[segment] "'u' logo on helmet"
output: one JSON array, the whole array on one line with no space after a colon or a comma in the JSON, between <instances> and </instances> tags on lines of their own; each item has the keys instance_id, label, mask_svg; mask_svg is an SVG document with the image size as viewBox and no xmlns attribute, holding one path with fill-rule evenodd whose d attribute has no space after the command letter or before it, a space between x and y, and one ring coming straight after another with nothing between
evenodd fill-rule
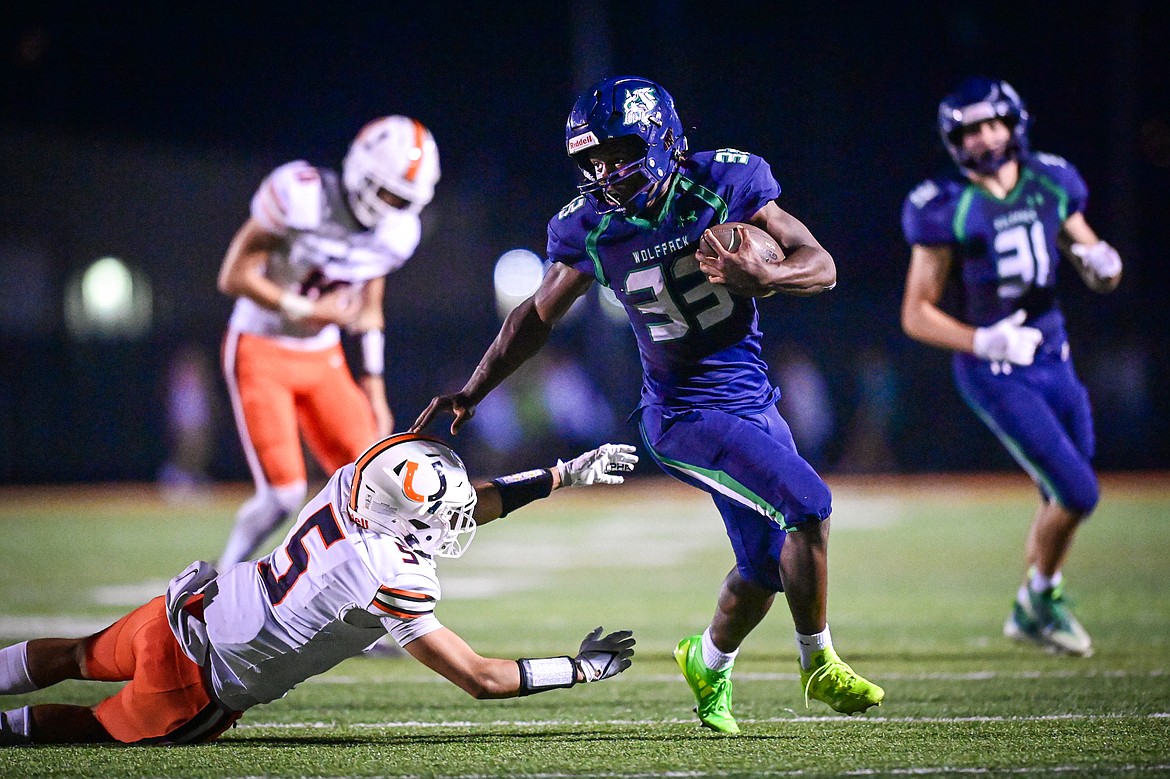
<instances>
[{"instance_id":1,"label":"'u' logo on helmet","mask_svg":"<svg viewBox=\"0 0 1170 779\"><path fill-rule=\"evenodd\" d=\"M431 464L439 479L438 489L433 495L425 496L415 491L413 485L414 477L420 464L412 460L407 460L397 466L394 471L400 475L405 467L405 474L403 478L403 492L408 499L421 503L425 501L436 501L442 498L447 489L446 479L440 462L436 461Z\"/></svg>"}]
</instances>

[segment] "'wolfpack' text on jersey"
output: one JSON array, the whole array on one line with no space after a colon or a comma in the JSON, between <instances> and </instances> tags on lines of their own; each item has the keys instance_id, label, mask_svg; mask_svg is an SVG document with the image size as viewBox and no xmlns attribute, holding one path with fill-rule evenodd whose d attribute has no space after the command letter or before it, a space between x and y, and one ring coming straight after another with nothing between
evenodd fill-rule
<instances>
[{"instance_id":1,"label":"'wolfpack' text on jersey","mask_svg":"<svg viewBox=\"0 0 1170 779\"><path fill-rule=\"evenodd\" d=\"M694 255L701 233L710 226L729 221L747 221L780 193L779 187L764 159L732 149L693 154L682 162L656 220L599 213L581 196L568 204L548 224L548 257L591 275L613 291L626 310L637 339L644 371L642 404L711 407L754 413L773 405L778 395L768 380L761 352L757 308L754 299L731 295L724 286L711 284L700 270Z\"/></svg>"},{"instance_id":2,"label":"'wolfpack' text on jersey","mask_svg":"<svg viewBox=\"0 0 1170 779\"><path fill-rule=\"evenodd\" d=\"M359 653L389 632L401 645L442 627L432 612L441 595L433 559L393 535L376 533L359 527L349 517L346 504L355 467L351 463L336 472L325 489L306 505L280 547L259 561L239 563L221 574L204 592L204 616L210 648L210 665L215 694L225 706L240 711L281 697L298 684Z\"/></svg>"},{"instance_id":3,"label":"'wolfpack' text on jersey","mask_svg":"<svg viewBox=\"0 0 1170 779\"><path fill-rule=\"evenodd\" d=\"M401 267L413 255L422 234L418 215L404 210L391 210L372 231L360 226L349 209L336 172L293 161L276 169L264 180L251 201L251 216L262 228L285 239L269 256L264 275L282 288L311 298L346 286L357 296L367 281L381 277ZM340 333L334 324L322 328L303 322L290 322L278 312L265 309L246 297L237 299L230 324L235 331L275 337L292 348L318 349L337 342Z\"/></svg>"},{"instance_id":4,"label":"'wolfpack' text on jersey","mask_svg":"<svg viewBox=\"0 0 1170 779\"><path fill-rule=\"evenodd\" d=\"M1060 255L1056 238L1068 217L1085 209L1088 188L1076 169L1062 157L1037 152L1020 159L1020 178L1014 189L1003 200L959 176L943 176L927 180L917 186L905 200L902 213L903 230L907 243L926 245L953 245L962 275L966 321L973 326L987 326L1021 308L1027 311L1029 323L1045 330L1045 344L1064 343L1063 320L1056 303L1056 268Z\"/></svg>"}]
</instances>

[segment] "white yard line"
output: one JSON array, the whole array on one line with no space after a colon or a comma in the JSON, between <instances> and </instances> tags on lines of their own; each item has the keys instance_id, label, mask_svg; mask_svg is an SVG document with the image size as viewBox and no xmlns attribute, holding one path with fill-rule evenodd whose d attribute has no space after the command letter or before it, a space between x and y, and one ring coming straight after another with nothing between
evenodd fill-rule
<instances>
[{"instance_id":1,"label":"white yard line","mask_svg":"<svg viewBox=\"0 0 1170 779\"><path fill-rule=\"evenodd\" d=\"M353 723L342 726L334 722L266 723L251 723L243 721L236 725L237 730L268 729L282 730L347 728L364 729L420 728L445 728L552 727L641 726L671 724L695 724L694 718L667 718L661 719L547 720L444 721L440 722L415 720L372 723ZM736 718L738 722L749 724L849 722L859 724L947 724L1000 723L1140 719L1157 719L1170 717L1170 712L1158 712L1149 714L1111 714L1093 715L1073 713L1045 715L1015 716L906 717L861 716L857 717L832 715L822 716L800 716L761 718Z\"/></svg>"}]
</instances>

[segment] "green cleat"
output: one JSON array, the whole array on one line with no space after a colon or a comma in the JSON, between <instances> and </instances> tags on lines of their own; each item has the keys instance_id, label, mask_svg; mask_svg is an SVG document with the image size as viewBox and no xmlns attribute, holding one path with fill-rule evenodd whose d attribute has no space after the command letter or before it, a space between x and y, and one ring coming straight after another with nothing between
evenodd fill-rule
<instances>
[{"instance_id":1,"label":"green cleat","mask_svg":"<svg viewBox=\"0 0 1170 779\"><path fill-rule=\"evenodd\" d=\"M1053 653L1088 657L1092 655L1091 637L1072 613L1063 595L1063 588L1059 584L1040 593L1036 593L1026 586L1022 587L1013 606L1011 613L1005 622L1003 631L1005 636L1016 641L1034 643Z\"/></svg>"},{"instance_id":2,"label":"green cleat","mask_svg":"<svg viewBox=\"0 0 1170 779\"><path fill-rule=\"evenodd\" d=\"M807 670L801 668L800 677L805 693L805 703L808 708L810 698L822 701L838 712L849 714L863 712L872 706L879 705L884 698L884 690L860 676L847 664L838 657L833 648L829 647L814 654L811 668Z\"/></svg>"},{"instance_id":3,"label":"green cleat","mask_svg":"<svg viewBox=\"0 0 1170 779\"><path fill-rule=\"evenodd\" d=\"M712 671L705 664L702 656L701 635L696 635L680 641L673 654L675 659L697 702L695 709L703 726L724 734L734 735L740 732L739 727L731 713L732 691L731 666L721 671Z\"/></svg>"}]
</instances>

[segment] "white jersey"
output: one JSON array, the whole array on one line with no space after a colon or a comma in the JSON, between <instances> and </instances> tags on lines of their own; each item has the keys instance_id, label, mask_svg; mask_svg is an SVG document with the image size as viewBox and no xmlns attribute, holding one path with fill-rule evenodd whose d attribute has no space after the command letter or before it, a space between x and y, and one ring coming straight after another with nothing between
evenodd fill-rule
<instances>
[{"instance_id":1,"label":"white jersey","mask_svg":"<svg viewBox=\"0 0 1170 779\"><path fill-rule=\"evenodd\" d=\"M418 214L391 209L371 231L362 227L350 212L336 172L316 168L303 161L293 161L274 170L262 183L251 200L251 216L260 226L283 239L278 248L269 255L264 275L285 290L313 298L336 289L347 288L356 296L368 280L382 277L402 266L414 252L422 234ZM290 322L279 313L265 308L243 295L236 302L229 325L235 331L273 337L292 348L317 349L338 342L339 330L335 324L320 327L302 322Z\"/></svg>"},{"instance_id":2,"label":"white jersey","mask_svg":"<svg viewBox=\"0 0 1170 779\"><path fill-rule=\"evenodd\" d=\"M396 536L364 530L350 520L346 506L355 467L351 463L336 472L323 490L305 506L280 548L260 560L238 564L222 573L204 590L203 615L210 647L210 669L215 694L224 705L238 711L282 697L294 686L363 651L388 632L402 645L441 627L432 612L441 594L434 561Z\"/></svg>"}]
</instances>

